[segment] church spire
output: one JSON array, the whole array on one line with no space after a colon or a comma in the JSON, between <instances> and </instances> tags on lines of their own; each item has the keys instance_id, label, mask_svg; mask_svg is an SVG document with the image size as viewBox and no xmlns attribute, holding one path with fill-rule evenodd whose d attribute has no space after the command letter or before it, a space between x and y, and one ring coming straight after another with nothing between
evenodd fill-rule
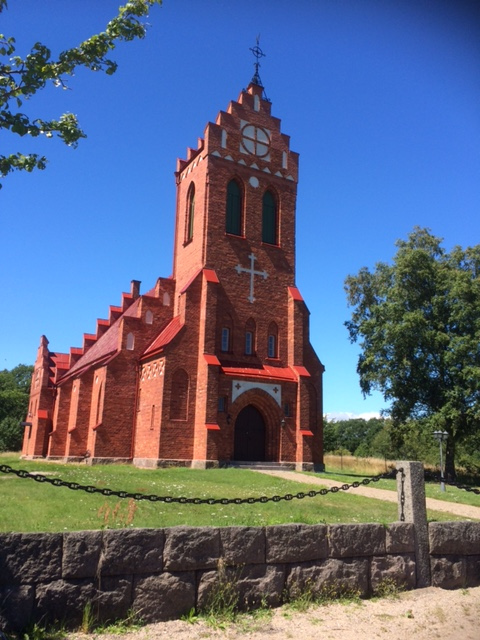
<instances>
[{"instance_id":1,"label":"church spire","mask_svg":"<svg viewBox=\"0 0 480 640\"><path fill-rule=\"evenodd\" d=\"M261 67L259 60L263 57L267 57L259 46L260 36L258 35L256 39L256 47L250 48L255 58L254 66L255 68L255 72L252 78L251 83L261 87L263 90L263 99L268 100L260 77L259 70L260 65Z\"/></svg>"}]
</instances>

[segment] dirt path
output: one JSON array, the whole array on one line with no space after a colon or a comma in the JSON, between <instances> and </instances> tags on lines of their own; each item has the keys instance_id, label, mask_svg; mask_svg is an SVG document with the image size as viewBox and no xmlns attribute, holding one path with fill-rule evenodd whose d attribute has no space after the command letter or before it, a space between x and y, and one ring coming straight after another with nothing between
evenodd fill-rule
<instances>
[{"instance_id":1,"label":"dirt path","mask_svg":"<svg viewBox=\"0 0 480 640\"><path fill-rule=\"evenodd\" d=\"M480 520L480 505L479 507L443 501L438 499L426 498L426 504L428 509L440 511L449 513L470 519L475 519ZM327 479L323 477L316 477L299 474L294 471L266 470L262 470L257 472L285 479L325 487L342 486L343 483ZM361 486L352 490L355 494L370 498L379 499L385 501L394 502L398 501L396 492L387 490L378 489L371 487ZM479 632L478 640L480 640L480 630Z\"/></svg>"},{"instance_id":2,"label":"dirt path","mask_svg":"<svg viewBox=\"0 0 480 640\"><path fill-rule=\"evenodd\" d=\"M256 640L285 640L289 639L314 640L396 640L411 638L423 640L480 640L480 587L464 590L448 591L430 587L425 589L402 593L398 597L364 601L346 604L336 603L313 607L303 614L285 607L269 612L243 617L235 624L222 629L216 629L201 620L192 624L185 621L173 621L148 625L140 630L128 634L114 635L102 633L101 640L182 640L210 639L237 640L243 639ZM73 634L71 640L92 640L92 636Z\"/></svg>"}]
</instances>

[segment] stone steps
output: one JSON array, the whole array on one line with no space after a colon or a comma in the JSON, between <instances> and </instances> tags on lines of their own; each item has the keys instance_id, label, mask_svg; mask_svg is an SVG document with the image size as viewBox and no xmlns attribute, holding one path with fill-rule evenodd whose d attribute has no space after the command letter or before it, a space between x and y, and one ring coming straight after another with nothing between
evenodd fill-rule
<instances>
[{"instance_id":1,"label":"stone steps","mask_svg":"<svg viewBox=\"0 0 480 640\"><path fill-rule=\"evenodd\" d=\"M245 461L232 461L227 465L230 467L242 469L258 470L258 471L262 470L280 471L291 470L295 470L295 463L289 462L269 462L261 461L263 462Z\"/></svg>"}]
</instances>

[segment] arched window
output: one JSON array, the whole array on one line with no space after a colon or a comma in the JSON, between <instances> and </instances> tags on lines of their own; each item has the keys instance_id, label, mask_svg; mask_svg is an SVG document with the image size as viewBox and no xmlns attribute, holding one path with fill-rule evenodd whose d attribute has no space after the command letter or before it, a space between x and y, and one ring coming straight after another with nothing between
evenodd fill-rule
<instances>
[{"instance_id":1,"label":"arched window","mask_svg":"<svg viewBox=\"0 0 480 640\"><path fill-rule=\"evenodd\" d=\"M229 352L230 350L230 331L229 327L222 327L221 342L221 351L224 352Z\"/></svg>"},{"instance_id":2,"label":"arched window","mask_svg":"<svg viewBox=\"0 0 480 640\"><path fill-rule=\"evenodd\" d=\"M193 238L194 222L195 198L195 186L193 182L189 189L187 199L187 219L186 238L186 242L190 242Z\"/></svg>"},{"instance_id":3,"label":"arched window","mask_svg":"<svg viewBox=\"0 0 480 640\"><path fill-rule=\"evenodd\" d=\"M133 333L128 333L126 340L126 349L129 350L133 351L134 349L135 338Z\"/></svg>"},{"instance_id":4,"label":"arched window","mask_svg":"<svg viewBox=\"0 0 480 640\"><path fill-rule=\"evenodd\" d=\"M276 324L273 321L268 328L268 335L267 354L268 358L278 358L278 329Z\"/></svg>"},{"instance_id":5,"label":"arched window","mask_svg":"<svg viewBox=\"0 0 480 640\"><path fill-rule=\"evenodd\" d=\"M242 193L239 185L236 180L231 180L227 187L226 216L226 232L238 236L242 235Z\"/></svg>"},{"instance_id":6,"label":"arched window","mask_svg":"<svg viewBox=\"0 0 480 640\"><path fill-rule=\"evenodd\" d=\"M151 310L147 310L145 316L145 320L146 324L153 324L153 313Z\"/></svg>"},{"instance_id":7,"label":"arched window","mask_svg":"<svg viewBox=\"0 0 480 640\"><path fill-rule=\"evenodd\" d=\"M170 296L168 292L164 292L163 297L163 306L170 306Z\"/></svg>"},{"instance_id":8,"label":"arched window","mask_svg":"<svg viewBox=\"0 0 480 640\"><path fill-rule=\"evenodd\" d=\"M233 320L230 314L226 313L221 321L220 340L220 350L225 353L231 353L233 350Z\"/></svg>"},{"instance_id":9,"label":"arched window","mask_svg":"<svg viewBox=\"0 0 480 640\"><path fill-rule=\"evenodd\" d=\"M314 431L316 430L318 414L317 407L317 393L313 385L309 384L308 386L309 402L309 420L308 429Z\"/></svg>"},{"instance_id":10,"label":"arched window","mask_svg":"<svg viewBox=\"0 0 480 640\"><path fill-rule=\"evenodd\" d=\"M103 392L103 382L101 382L98 391L97 399L96 412L95 423L96 425L100 424L102 412L101 413L102 408Z\"/></svg>"},{"instance_id":11,"label":"arched window","mask_svg":"<svg viewBox=\"0 0 480 640\"><path fill-rule=\"evenodd\" d=\"M278 244L278 237L277 228L278 224L277 215L277 206L273 195L270 191L266 191L263 197L262 206L262 241L266 243L275 245Z\"/></svg>"},{"instance_id":12,"label":"arched window","mask_svg":"<svg viewBox=\"0 0 480 640\"><path fill-rule=\"evenodd\" d=\"M251 318L246 322L245 333L245 355L253 355L255 352L255 348L256 326L255 321Z\"/></svg>"},{"instance_id":13,"label":"arched window","mask_svg":"<svg viewBox=\"0 0 480 640\"><path fill-rule=\"evenodd\" d=\"M187 420L188 404L189 380L188 375L184 369L178 369L172 376L170 400L170 420Z\"/></svg>"}]
</instances>

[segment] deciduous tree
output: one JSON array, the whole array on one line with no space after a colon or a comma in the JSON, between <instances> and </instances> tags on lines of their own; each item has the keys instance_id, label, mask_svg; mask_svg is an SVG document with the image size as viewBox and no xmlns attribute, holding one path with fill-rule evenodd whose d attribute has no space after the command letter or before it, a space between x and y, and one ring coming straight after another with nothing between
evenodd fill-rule
<instances>
[{"instance_id":1,"label":"deciduous tree","mask_svg":"<svg viewBox=\"0 0 480 640\"><path fill-rule=\"evenodd\" d=\"M33 45L29 54L24 57L16 55L15 38L0 34L0 128L21 136L57 136L67 145L76 147L80 139L86 137L73 113L64 113L56 119L45 120L38 118L31 118L20 111L23 101L29 99L50 82L56 86L66 88L68 79L78 67L84 67L93 71L103 71L109 76L117 70L117 64L107 57L118 42L127 41L146 37L146 24L142 19L146 17L151 6L155 4L161 4L161 0L130 0L119 8L118 15L109 22L103 32L92 36L77 46L60 53L57 59L53 59L51 51L46 45L38 42ZM4 177L13 170L25 170L30 172L36 169L45 169L47 158L34 153L24 154L19 152L8 155L0 155L0 175ZM7 0L0 0L0 14L7 6Z\"/></svg>"},{"instance_id":2,"label":"deciduous tree","mask_svg":"<svg viewBox=\"0 0 480 640\"><path fill-rule=\"evenodd\" d=\"M19 423L24 420L27 414L31 377L33 370L33 366L19 365L13 369L0 371L0 451L9 450L18 450L21 445L23 431Z\"/></svg>"},{"instance_id":3,"label":"deciduous tree","mask_svg":"<svg viewBox=\"0 0 480 640\"><path fill-rule=\"evenodd\" d=\"M346 324L352 342L359 342L361 349L357 367L362 391L366 395L376 388L390 404L389 412L394 421L400 423L412 418L426 421L430 429L447 431L446 470L451 477L455 474L455 447L477 432L480 418L480 245L467 248L456 247L448 253L442 245L442 239L433 236L429 230L416 227L406 241L397 241L398 250L391 264L378 263L373 271L363 267L357 275L347 277L345 284L349 305L353 307L352 318Z\"/></svg>"}]
</instances>

